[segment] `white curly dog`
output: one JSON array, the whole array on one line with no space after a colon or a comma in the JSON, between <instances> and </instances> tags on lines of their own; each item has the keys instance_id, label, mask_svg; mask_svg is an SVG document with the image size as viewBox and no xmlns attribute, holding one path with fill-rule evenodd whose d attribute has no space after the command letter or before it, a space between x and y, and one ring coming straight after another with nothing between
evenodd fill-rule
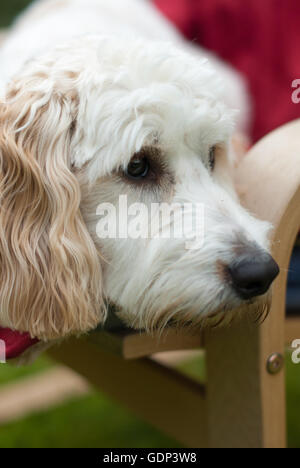
<instances>
[{"instance_id":1,"label":"white curly dog","mask_svg":"<svg viewBox=\"0 0 300 468\"><path fill-rule=\"evenodd\" d=\"M107 304L114 304L121 319L130 327L149 330L160 329L171 323L196 327L208 320L231 319L244 304L254 303L255 309L267 301L269 287L278 273L278 266L268 252L268 224L258 220L241 207L233 187L231 171L235 156L230 144L236 119L240 131L246 132L249 117L247 93L242 78L215 57L185 42L147 0L40 0L34 4L17 20L0 51L0 198L0 327L10 330L16 340L19 331L46 342L90 330L107 319ZM130 208L138 202L147 210L140 216L142 233L151 221L145 214L152 205L203 206L203 241L188 249L185 236L99 236L100 205L115 207L105 220L112 224L117 220L120 230L128 217L119 210L121 197L125 197ZM192 209L185 211L184 222L190 231L195 217ZM171 223L174 227L180 217L174 216Z\"/></svg>"}]
</instances>

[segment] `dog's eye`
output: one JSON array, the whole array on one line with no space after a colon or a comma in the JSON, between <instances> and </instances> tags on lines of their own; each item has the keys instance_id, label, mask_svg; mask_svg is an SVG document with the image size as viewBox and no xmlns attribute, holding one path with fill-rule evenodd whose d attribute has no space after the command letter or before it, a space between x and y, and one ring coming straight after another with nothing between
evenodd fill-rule
<instances>
[{"instance_id":1,"label":"dog's eye","mask_svg":"<svg viewBox=\"0 0 300 468\"><path fill-rule=\"evenodd\" d=\"M144 178L148 175L150 167L149 163L147 158L135 158L133 159L132 159L125 172L128 177L135 179L139 179Z\"/></svg>"},{"instance_id":2,"label":"dog's eye","mask_svg":"<svg viewBox=\"0 0 300 468\"><path fill-rule=\"evenodd\" d=\"M215 167L215 160L216 150L216 146L215 146L211 148L209 152L209 166L211 171L213 171Z\"/></svg>"}]
</instances>

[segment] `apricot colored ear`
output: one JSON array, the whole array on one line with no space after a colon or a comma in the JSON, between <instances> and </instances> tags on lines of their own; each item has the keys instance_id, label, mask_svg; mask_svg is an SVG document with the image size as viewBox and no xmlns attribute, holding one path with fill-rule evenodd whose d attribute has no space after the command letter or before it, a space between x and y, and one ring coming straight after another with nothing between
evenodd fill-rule
<instances>
[{"instance_id":1,"label":"apricot colored ear","mask_svg":"<svg viewBox=\"0 0 300 468\"><path fill-rule=\"evenodd\" d=\"M7 103L0 105L0 271L0 324L21 331L28 331L31 335L45 341L87 331L97 326L106 317L102 296L102 274L99 255L82 218L80 210L81 197L80 186L70 167L70 145L72 129L75 118L74 99L54 92L43 95L34 82L35 77L30 77L25 85L10 90Z\"/></svg>"}]
</instances>

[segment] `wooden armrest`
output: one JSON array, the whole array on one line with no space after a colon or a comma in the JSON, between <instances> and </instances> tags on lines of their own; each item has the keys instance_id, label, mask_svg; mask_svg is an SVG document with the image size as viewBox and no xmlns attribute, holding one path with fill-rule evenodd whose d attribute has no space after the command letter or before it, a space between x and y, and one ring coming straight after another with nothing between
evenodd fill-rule
<instances>
[{"instance_id":1,"label":"wooden armrest","mask_svg":"<svg viewBox=\"0 0 300 468\"><path fill-rule=\"evenodd\" d=\"M292 250L300 227L300 119L284 126L273 132L255 145L241 163L236 174L242 203L252 212L261 219L267 220L273 224L274 230L272 236L272 248L273 254L282 270L273 287L271 316L266 325L267 340L269 349L276 348L275 337L281 334L281 341L290 344L295 338L299 338L300 322L294 318L288 318L284 328L287 277Z\"/></svg>"},{"instance_id":2,"label":"wooden armrest","mask_svg":"<svg viewBox=\"0 0 300 468\"><path fill-rule=\"evenodd\" d=\"M243 205L259 218L269 221L274 226L273 239L273 253L282 268L288 268L292 248L300 226L300 119L271 133L257 144L253 148L241 162L236 172L238 188Z\"/></svg>"}]
</instances>

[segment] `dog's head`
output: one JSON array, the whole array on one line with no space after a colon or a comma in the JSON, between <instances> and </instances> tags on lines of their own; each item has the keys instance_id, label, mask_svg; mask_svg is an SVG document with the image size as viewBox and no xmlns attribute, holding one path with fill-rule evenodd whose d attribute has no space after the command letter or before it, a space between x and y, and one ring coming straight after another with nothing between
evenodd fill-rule
<instances>
[{"instance_id":1,"label":"dog's head","mask_svg":"<svg viewBox=\"0 0 300 468\"><path fill-rule=\"evenodd\" d=\"M87 37L59 49L26 65L8 87L5 100L0 106L0 254L1 270L0 293L0 325L29 333L45 341L92 329L106 318L105 303L110 302L116 304L124 321L132 327L150 329L162 327L169 322L199 324L205 318L239 306L265 294L278 272L277 266L268 253L267 236L269 225L255 219L240 206L231 183L232 156L230 146L234 115L223 103L222 81L205 61L199 61L165 44L149 44L133 40L126 43L110 38ZM175 206L175 211L161 226L155 217L162 207ZM174 235L183 214L185 234L195 232L197 238L188 240L186 235ZM202 218L195 218L194 206L200 208Z\"/></svg>"}]
</instances>

